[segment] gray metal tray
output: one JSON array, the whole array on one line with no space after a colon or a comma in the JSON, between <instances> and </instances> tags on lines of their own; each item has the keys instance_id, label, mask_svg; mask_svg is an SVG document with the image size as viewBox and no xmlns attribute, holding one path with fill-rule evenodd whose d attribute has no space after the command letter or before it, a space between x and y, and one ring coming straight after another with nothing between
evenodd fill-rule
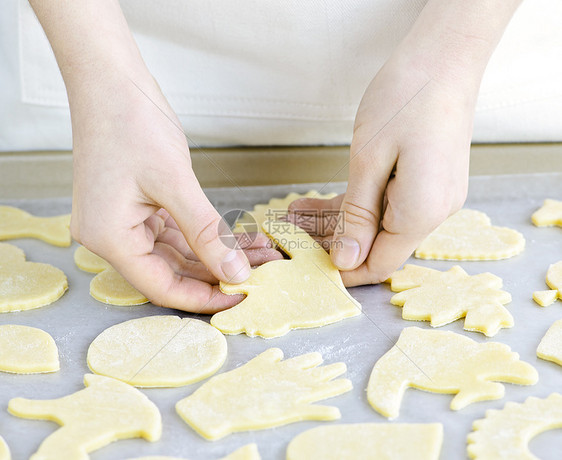
<instances>
[{"instance_id":1,"label":"gray metal tray","mask_svg":"<svg viewBox=\"0 0 562 460\"><path fill-rule=\"evenodd\" d=\"M449 409L451 395L434 394L412 389L406 392L397 422L442 422L445 432L441 459L466 459L466 437L473 421L484 416L485 410L502 408L507 401L523 402L530 395L545 397L555 391L562 391L562 367L536 358L535 351L540 339L555 320L562 317L562 301L544 309L536 305L531 298L533 290L546 289L545 274L549 264L562 260L562 228L534 228L529 218L546 198L562 199L562 173L536 175L472 177L466 206L486 212L494 224L516 228L526 237L526 249L521 255L507 260L487 262L460 262L469 275L489 271L504 279L504 288L512 294L513 300L508 306L515 319L515 327L501 331L492 339L486 339L482 334L463 331L461 320L442 328L463 334L481 342L491 340L504 342L537 368L541 379L536 386L527 387L505 384L506 396L500 400L476 403L456 412ZM58 427L52 422L19 419L6 413L7 402L15 396L49 400L83 389L83 375L89 372L85 360L88 347L92 340L107 327L126 320L149 315L172 314L188 317L186 313L150 306L126 307L108 306L94 300L87 292L93 275L78 270L73 263L75 244L70 248L56 248L37 240L21 239L10 241L25 250L28 260L51 263L64 271L69 279L69 290L60 300L49 306L25 312L0 314L0 324L18 324L38 327L50 333L58 344L61 361L61 372L41 375L14 375L0 372L0 432L10 447L15 460L26 459L36 450L43 439ZM403 328L414 325L429 328L429 324L401 320L401 310L388 302L392 294L386 284L349 289L353 296L362 303L364 314L323 328L293 331L281 338L269 340L240 336L227 336L229 352L221 373L238 366L270 347L280 347L287 358L312 351L321 352L326 363L342 361L348 365L347 377L353 381L353 392L321 402L339 407L342 414L341 423L387 421L368 405L365 391L372 366L394 344ZM163 419L162 440L153 444L139 439L118 441L91 454L92 460L113 460L145 455L173 455L197 460L216 459L247 443L256 442L263 459L284 460L287 443L297 434L326 422L300 422L277 428L231 435L216 442L205 441L180 419L174 409L175 403L199 387L203 382L179 388L141 390L160 408ZM321 185L308 184L295 186L253 187L208 190L208 195L220 212L235 208L251 209L253 204L294 191L304 192ZM37 215L53 215L70 211L70 199L3 200L2 204L16 205ZM562 446L560 429L537 436L531 443L531 450L542 459L559 459ZM423 261L413 259L409 262L443 270L450 268L455 262ZM331 184L322 190L342 192L345 184Z\"/></svg>"}]
</instances>

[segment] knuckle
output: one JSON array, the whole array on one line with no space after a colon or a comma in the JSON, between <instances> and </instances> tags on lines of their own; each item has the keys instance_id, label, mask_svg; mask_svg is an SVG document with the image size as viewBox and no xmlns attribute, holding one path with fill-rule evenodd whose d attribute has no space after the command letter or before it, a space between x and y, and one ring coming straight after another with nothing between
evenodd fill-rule
<instances>
[{"instance_id":1,"label":"knuckle","mask_svg":"<svg viewBox=\"0 0 562 460\"><path fill-rule=\"evenodd\" d=\"M217 216L216 218L212 218L201 228L197 232L195 237L194 242L196 246L205 248L211 246L215 244L218 238L218 232L219 224L221 219Z\"/></svg>"},{"instance_id":2,"label":"knuckle","mask_svg":"<svg viewBox=\"0 0 562 460\"><path fill-rule=\"evenodd\" d=\"M374 212L366 208L353 203L349 201L345 201L343 207L344 219L346 223L353 226L364 227L370 227L377 226L379 221L379 216Z\"/></svg>"}]
</instances>

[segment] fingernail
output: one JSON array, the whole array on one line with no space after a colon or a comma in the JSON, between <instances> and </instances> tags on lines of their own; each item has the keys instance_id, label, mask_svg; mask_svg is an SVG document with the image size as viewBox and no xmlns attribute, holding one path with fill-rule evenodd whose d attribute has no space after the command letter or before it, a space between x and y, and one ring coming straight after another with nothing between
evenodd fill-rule
<instances>
[{"instance_id":1,"label":"fingernail","mask_svg":"<svg viewBox=\"0 0 562 460\"><path fill-rule=\"evenodd\" d=\"M236 284L245 281L250 275L250 269L249 264L241 252L232 249L224 258L221 265L221 268L228 282Z\"/></svg>"},{"instance_id":2,"label":"fingernail","mask_svg":"<svg viewBox=\"0 0 562 460\"><path fill-rule=\"evenodd\" d=\"M360 256L360 247L358 242L354 239L343 236L340 237L334 242L332 252L332 259L337 267L344 270L353 268Z\"/></svg>"}]
</instances>

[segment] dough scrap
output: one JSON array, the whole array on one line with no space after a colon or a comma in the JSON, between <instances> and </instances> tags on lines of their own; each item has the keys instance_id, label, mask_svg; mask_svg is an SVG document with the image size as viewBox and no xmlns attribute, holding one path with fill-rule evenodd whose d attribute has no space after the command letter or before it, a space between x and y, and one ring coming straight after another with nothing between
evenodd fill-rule
<instances>
[{"instance_id":1,"label":"dough scrap","mask_svg":"<svg viewBox=\"0 0 562 460\"><path fill-rule=\"evenodd\" d=\"M373 369L368 383L367 396L370 404L376 411L389 418L397 417L404 392L409 387L433 392L456 394L450 405L451 410L459 410L474 402L486 400L498 399L504 397L505 387L497 381L528 385L535 384L538 380L537 371L529 364L519 360L519 355L511 351L508 346L498 342L478 343L468 337L448 331L440 331L426 330L415 327L410 327L403 330L395 346L379 359Z\"/></svg>"},{"instance_id":2,"label":"dough scrap","mask_svg":"<svg viewBox=\"0 0 562 460\"><path fill-rule=\"evenodd\" d=\"M60 298L68 288L67 278L63 272L56 267L43 263L27 262L23 251L17 247L6 243L0 243L0 313L28 310L45 306L52 303Z\"/></svg>"},{"instance_id":3,"label":"dough scrap","mask_svg":"<svg viewBox=\"0 0 562 460\"><path fill-rule=\"evenodd\" d=\"M231 371L214 376L189 396L179 401L176 405L177 412L198 434L209 440L217 440L234 432L264 429L304 420L334 420L341 417L339 409L331 406L312 405L313 402L339 395L352 390L352 382L346 379L332 380L347 371L344 362L319 367L323 360L319 353L310 353L282 361L283 353L280 349L270 348L245 364Z\"/></svg>"},{"instance_id":4,"label":"dough scrap","mask_svg":"<svg viewBox=\"0 0 562 460\"><path fill-rule=\"evenodd\" d=\"M558 290L544 290L540 291L533 291L533 300L539 305L543 307L548 306L552 304L557 300L558 296Z\"/></svg>"},{"instance_id":5,"label":"dough scrap","mask_svg":"<svg viewBox=\"0 0 562 460\"><path fill-rule=\"evenodd\" d=\"M451 216L428 236L415 251L415 257L423 259L452 260L496 260L510 258L522 252L525 246L525 240L522 234L515 230L509 228L492 226L489 217L482 212L468 209L462 209Z\"/></svg>"},{"instance_id":6,"label":"dough scrap","mask_svg":"<svg viewBox=\"0 0 562 460\"><path fill-rule=\"evenodd\" d=\"M544 291L535 291L533 294L533 299L541 306L547 306L553 303L557 298L562 300L562 260L549 266L546 276L546 284L552 289Z\"/></svg>"},{"instance_id":7,"label":"dough scrap","mask_svg":"<svg viewBox=\"0 0 562 460\"><path fill-rule=\"evenodd\" d=\"M562 320L556 320L550 327L541 341L537 349L537 356L542 359L550 361L562 366Z\"/></svg>"},{"instance_id":8,"label":"dough scrap","mask_svg":"<svg viewBox=\"0 0 562 460\"><path fill-rule=\"evenodd\" d=\"M202 320L167 315L145 317L131 320L112 326L101 333L91 344L88 350L87 361L89 368L95 373L118 379L138 387L175 387L190 384L204 379L217 372L227 357L227 345L225 337L216 329Z\"/></svg>"},{"instance_id":9,"label":"dough scrap","mask_svg":"<svg viewBox=\"0 0 562 460\"><path fill-rule=\"evenodd\" d=\"M502 284L502 279L490 273L484 273L472 276L468 275L460 266L455 266L446 272L431 269L407 264L404 268L392 274L391 279L391 290L401 292L392 297L390 302L395 305L403 307L402 314L403 319L422 321L431 321L431 327L439 327L454 321L465 316L464 330L483 332L487 336L493 336L502 328L512 327L514 323L512 314L502 305L511 302L511 296L508 292L501 290Z\"/></svg>"},{"instance_id":10,"label":"dough scrap","mask_svg":"<svg viewBox=\"0 0 562 460\"><path fill-rule=\"evenodd\" d=\"M553 199L546 199L543 204L543 206L532 215L532 221L535 226L543 227L544 226L558 226L562 227L562 201L558 201Z\"/></svg>"},{"instance_id":11,"label":"dough scrap","mask_svg":"<svg viewBox=\"0 0 562 460\"><path fill-rule=\"evenodd\" d=\"M74 259L77 266L83 270L92 273L96 273L90 284L90 295L97 300L103 303L120 306L132 306L144 304L148 302L147 298L130 284L107 262L81 245L74 253Z\"/></svg>"},{"instance_id":12,"label":"dough scrap","mask_svg":"<svg viewBox=\"0 0 562 460\"><path fill-rule=\"evenodd\" d=\"M40 329L32 327L15 325L0 325L0 371L13 373L24 374L56 372L60 369L58 350L55 342L51 336L46 332Z\"/></svg>"},{"instance_id":13,"label":"dough scrap","mask_svg":"<svg viewBox=\"0 0 562 460\"><path fill-rule=\"evenodd\" d=\"M161 437L162 426L160 413L158 409L143 393L131 386L117 380L98 375L86 374L84 380L86 388L70 395L58 399L48 400L32 400L21 398L14 398L9 401L8 410L12 415L24 418L56 421L61 427L43 441L33 458L45 460L85 460L89 458L88 453L98 449L116 440L137 437L141 437L149 441L157 441Z\"/></svg>"},{"instance_id":14,"label":"dough scrap","mask_svg":"<svg viewBox=\"0 0 562 460\"><path fill-rule=\"evenodd\" d=\"M10 450L9 449L3 438L0 435L0 460L10 460L11 458Z\"/></svg>"},{"instance_id":15,"label":"dough scrap","mask_svg":"<svg viewBox=\"0 0 562 460\"><path fill-rule=\"evenodd\" d=\"M553 393L545 399L533 397L527 398L524 403L507 402L503 410L487 410L484 419L476 420L473 424L473 431L467 436L468 446L468 454L470 458L478 460L539 460L528 450L528 444L532 438L542 432L562 427L562 395Z\"/></svg>"},{"instance_id":16,"label":"dough scrap","mask_svg":"<svg viewBox=\"0 0 562 460\"><path fill-rule=\"evenodd\" d=\"M249 444L238 449L225 457L218 460L261 460L261 458L256 444ZM188 460L181 458L175 457L159 456L150 456L133 459L129 460Z\"/></svg>"},{"instance_id":17,"label":"dough scrap","mask_svg":"<svg viewBox=\"0 0 562 460\"><path fill-rule=\"evenodd\" d=\"M239 284L231 284L221 283L220 288L226 294L247 294L246 298L237 305L229 309L215 314L210 323L225 334L236 334L244 332L251 337L258 335L267 338L279 337L296 328L309 328L322 326L361 314L361 306L347 291L341 279L340 273L332 263L329 254L304 231L289 222L268 222L263 227L268 235L292 258L268 262L252 270L249 280Z\"/></svg>"},{"instance_id":18,"label":"dough scrap","mask_svg":"<svg viewBox=\"0 0 562 460\"><path fill-rule=\"evenodd\" d=\"M71 236L69 228L70 222L70 214L51 217L40 217L34 216L18 208L7 206L0 206L0 240L19 238L34 238L39 239L53 245L61 247L68 247L71 243Z\"/></svg>"},{"instance_id":19,"label":"dough scrap","mask_svg":"<svg viewBox=\"0 0 562 460\"><path fill-rule=\"evenodd\" d=\"M294 438L289 444L287 450L287 460L307 460L311 459L338 460L438 460L443 439L443 427L440 423L420 424L362 423L364 424L355 424L322 426L307 430Z\"/></svg>"}]
</instances>

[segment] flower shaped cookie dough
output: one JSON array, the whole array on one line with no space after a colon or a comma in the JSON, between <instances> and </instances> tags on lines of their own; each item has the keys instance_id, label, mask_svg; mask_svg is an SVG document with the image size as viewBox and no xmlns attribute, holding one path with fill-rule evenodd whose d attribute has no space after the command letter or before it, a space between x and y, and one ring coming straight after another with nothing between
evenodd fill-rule
<instances>
[{"instance_id":1,"label":"flower shaped cookie dough","mask_svg":"<svg viewBox=\"0 0 562 460\"><path fill-rule=\"evenodd\" d=\"M465 316L464 330L483 332L487 336L493 336L503 327L513 327L513 317L503 305L511 301L511 296L508 292L501 290L502 284L502 279L490 273L486 273L470 276L458 265L445 272L412 265L406 265L403 270L396 271L390 278L392 290L401 292L393 296L390 301L393 305L403 306L402 317L407 320L426 321L431 321L431 326L436 327L442 326Z\"/></svg>"},{"instance_id":2,"label":"flower shaped cookie dough","mask_svg":"<svg viewBox=\"0 0 562 460\"><path fill-rule=\"evenodd\" d=\"M533 224L540 227L547 226L558 226L562 227L562 201L559 201L551 199L545 199L543 206L532 215L532 220Z\"/></svg>"}]
</instances>

